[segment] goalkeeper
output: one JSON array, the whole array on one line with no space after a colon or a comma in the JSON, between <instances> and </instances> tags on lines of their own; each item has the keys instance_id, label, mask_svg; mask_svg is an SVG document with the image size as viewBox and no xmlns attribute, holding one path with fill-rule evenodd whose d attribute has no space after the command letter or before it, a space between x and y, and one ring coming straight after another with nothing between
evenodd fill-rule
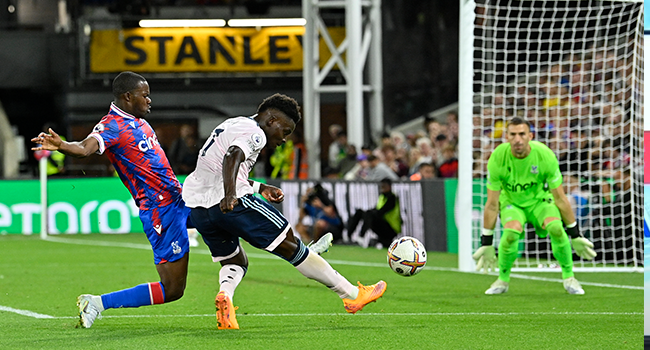
<instances>
[{"instance_id":1,"label":"goalkeeper","mask_svg":"<svg viewBox=\"0 0 650 350\"><path fill-rule=\"evenodd\" d=\"M540 142L531 141L532 136L529 123L521 117L515 117L508 124L506 128L507 143L500 144L491 155L488 161L487 187L488 193L484 213L484 226L481 238L482 245L472 256L477 262L477 270L484 269L485 273L494 268L497 260L493 243L493 235L498 212L504 228L499 244L499 277L484 294L502 294L508 291L511 269L518 255L518 242L524 233L525 223L530 222L535 228L536 234L543 238L550 234L552 250L554 256L561 266L564 287L569 294L584 294L584 290L574 276L571 243L578 256L584 259L593 259L596 255L593 249L593 244L579 233L574 214L562 186L562 177L556 156L549 148Z\"/></svg>"}]
</instances>

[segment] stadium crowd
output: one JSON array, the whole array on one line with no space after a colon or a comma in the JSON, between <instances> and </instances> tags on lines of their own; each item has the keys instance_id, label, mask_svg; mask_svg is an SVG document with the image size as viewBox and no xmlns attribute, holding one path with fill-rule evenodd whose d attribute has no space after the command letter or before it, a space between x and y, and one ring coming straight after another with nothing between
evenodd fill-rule
<instances>
[{"instance_id":1,"label":"stadium crowd","mask_svg":"<svg viewBox=\"0 0 650 350\"><path fill-rule=\"evenodd\" d=\"M443 122L430 118L425 118L423 130L407 135L399 131L386 132L381 136L380 145L363 145L359 147L348 142L346 132L339 124L330 125L329 133L334 142L329 145L327 163L323 168L322 177L332 179L380 181L385 178L416 181L434 178L457 178L458 166L457 152L458 134L458 117L456 112L449 112ZM272 169L270 178L295 179L302 179L308 168L304 154L304 146L298 147L293 146L293 152L279 147L269 159ZM301 140L294 144L303 145Z\"/></svg>"}]
</instances>

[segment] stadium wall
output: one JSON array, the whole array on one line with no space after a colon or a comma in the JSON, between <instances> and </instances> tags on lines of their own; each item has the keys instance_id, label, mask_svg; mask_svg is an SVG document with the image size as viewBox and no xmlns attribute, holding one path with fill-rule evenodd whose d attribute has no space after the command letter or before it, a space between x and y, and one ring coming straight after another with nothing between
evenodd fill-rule
<instances>
[{"instance_id":1,"label":"stadium wall","mask_svg":"<svg viewBox=\"0 0 650 350\"><path fill-rule=\"evenodd\" d=\"M117 177L95 178L49 179L48 184L48 234L84 234L95 233L114 234L143 232L137 208L128 191ZM457 183L456 179L437 180L413 182L395 182L392 189L400 198L402 216L404 220L403 234L413 236L423 241L429 251L458 252L457 233L454 212ZM0 180L0 234L38 234L40 230L40 202L39 182L35 180ZM379 194L378 183L365 182L321 181L322 185L336 204L342 218L345 223L357 208L366 209L374 208ZM314 181L294 181L270 180L269 183L282 188L285 193L285 201L275 206L294 224L298 222L300 199L307 189L315 185Z\"/></svg>"}]
</instances>

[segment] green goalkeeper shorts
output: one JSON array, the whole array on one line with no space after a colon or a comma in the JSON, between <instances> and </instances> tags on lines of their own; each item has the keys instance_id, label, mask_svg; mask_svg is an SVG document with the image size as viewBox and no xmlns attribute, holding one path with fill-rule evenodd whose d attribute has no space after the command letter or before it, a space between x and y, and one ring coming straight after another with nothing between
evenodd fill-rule
<instances>
[{"instance_id":1,"label":"green goalkeeper shorts","mask_svg":"<svg viewBox=\"0 0 650 350\"><path fill-rule=\"evenodd\" d=\"M561 215L552 198L546 198L548 199L541 200L534 205L526 207L521 207L511 204L505 203L501 206L500 213L501 224L504 225L508 222L514 220L518 221L524 230L527 222L532 224L535 228L536 233L539 237L544 238L548 235L548 232L542 228L544 221L550 217L555 217L561 219ZM523 236L525 230L522 231L521 235Z\"/></svg>"}]
</instances>

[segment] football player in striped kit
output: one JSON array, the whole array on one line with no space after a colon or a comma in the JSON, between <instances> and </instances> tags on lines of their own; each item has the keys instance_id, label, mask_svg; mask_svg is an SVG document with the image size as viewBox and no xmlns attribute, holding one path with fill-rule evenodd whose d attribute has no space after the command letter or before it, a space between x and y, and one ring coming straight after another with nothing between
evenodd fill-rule
<instances>
[{"instance_id":1,"label":"football player in striped kit","mask_svg":"<svg viewBox=\"0 0 650 350\"><path fill-rule=\"evenodd\" d=\"M105 309L125 307L137 307L174 301L182 297L185 288L189 254L189 248L186 224L189 210L182 201L181 187L152 128L144 118L150 112L151 102L149 85L144 77L135 73L126 71L115 76L112 87L114 98L107 113L84 140L77 142L64 142L54 130L49 129L49 133L42 133L31 141L41 145L31 149L58 151L74 157L85 157L95 153L106 155L136 202L144 230L152 246L156 268L160 277L160 282L144 283L128 289L100 295L83 294L78 297L80 327L90 328L97 317Z\"/></svg>"},{"instance_id":2,"label":"football player in striped kit","mask_svg":"<svg viewBox=\"0 0 650 350\"><path fill-rule=\"evenodd\" d=\"M253 167L261 150L266 146L274 148L285 143L287 138L294 130L301 117L297 102L288 96L276 94L265 99L259 106L256 114L250 117L230 118L216 127L200 151L196 169L186 179L183 190L183 198L187 206L192 208L190 216L209 248L214 262L220 262L222 266L219 274L220 290L216 296L217 322L219 329L239 329L232 301L235 289L245 275L248 265L247 257L239 242L240 237L255 247L268 251L286 260L297 268L300 273L323 284L338 294L343 301L346 312L355 313L371 302L382 296L386 288L384 280L369 286L354 286L330 266L326 261L296 238L286 218L270 204L254 195L258 193L271 202L280 202L285 198L282 189L249 180L248 175Z\"/></svg>"}]
</instances>

